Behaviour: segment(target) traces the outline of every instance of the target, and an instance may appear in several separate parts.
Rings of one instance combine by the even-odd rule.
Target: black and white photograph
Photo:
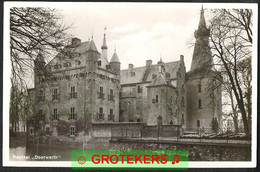
[[[258,5],[253,3],[164,3],[68,2],[4,2],[4,19],[3,98],[3,166],[47,166],[71,167],[71,150],[188,150],[189,167],[256,167],[257,73],[257,29]]]

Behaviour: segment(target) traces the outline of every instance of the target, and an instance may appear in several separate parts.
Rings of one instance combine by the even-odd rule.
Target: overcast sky
[[[179,60],[180,55],[184,55],[186,67],[187,72],[190,68],[193,50],[192,43],[194,43],[194,31],[198,27],[201,5],[203,5],[199,3],[182,6],[171,3],[150,4],[142,3],[94,3],[89,4],[87,2],[84,6],[73,8],[63,8],[62,13],[64,16],[64,21],[67,25],[73,23],[73,27],[70,29],[70,33],[79,38],[83,41],[87,41],[91,36],[93,31],[94,40],[100,52],[103,39],[104,29],[106,27],[108,51],[108,61],[111,58],[115,47],[119,58],[121,62],[121,69],[127,69],[130,62],[136,67],[145,65],[145,60],[151,59],[153,64],[158,62],[161,56],[164,62],[167,62]],[[205,14],[206,21],[208,18],[208,12],[206,9]]]

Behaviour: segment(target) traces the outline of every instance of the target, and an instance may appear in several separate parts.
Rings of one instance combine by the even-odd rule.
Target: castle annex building
[[[29,128],[30,133],[34,133],[39,132],[48,133],[53,136],[63,135],[73,137],[78,136],[81,131],[90,132],[92,123],[115,123],[134,122],[143,123],[146,125],[180,125],[185,128],[210,128],[213,119],[221,120],[222,107],[221,98],[221,85],[214,89],[210,89],[211,84],[216,84],[216,72],[211,70],[213,62],[210,49],[208,48],[210,31],[206,26],[203,9],[202,9],[198,28],[195,32],[196,41],[192,61],[191,70],[186,72],[184,60],[184,56],[180,55],[179,60],[166,63],[161,60],[154,64],[151,60],[146,60],[146,66],[135,68],[133,64],[129,64],[128,69],[120,70],[120,59],[115,50],[111,58],[107,57],[108,48],[106,44],[106,34],[104,34],[103,44],[101,47],[101,52],[98,51],[93,39],[83,43],[79,38],[73,38],[70,45],[66,47],[52,60],[47,65],[40,54],[35,61],[35,71],[34,82],[35,88],[31,90],[35,98],[34,113],[38,122]]]

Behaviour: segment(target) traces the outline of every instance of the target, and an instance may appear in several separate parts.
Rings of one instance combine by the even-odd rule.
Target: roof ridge
[[[138,69],[142,68],[146,68],[148,66],[141,66],[137,67],[129,69],[130,68],[126,69],[122,69],[121,71],[128,70]],[[178,61],[167,62],[165,63],[164,61],[164,64],[177,63],[181,61],[182,60],[176,60]],[[154,64],[150,65],[150,67],[157,66],[161,65],[159,64]]]

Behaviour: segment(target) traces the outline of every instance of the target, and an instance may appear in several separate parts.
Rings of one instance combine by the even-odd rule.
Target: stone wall
[[[187,112],[185,128],[196,128],[198,127],[211,128],[211,123],[213,118],[217,118],[217,119],[220,124],[222,108],[221,98],[221,87],[219,86],[216,90],[212,90],[211,86],[212,86],[213,81],[215,78],[214,74],[206,71],[199,71],[197,72],[189,73],[186,84],[186,97],[187,101],[186,112]],[[201,107],[199,107],[199,100],[201,100]],[[201,90],[198,89],[199,85],[201,85]]]
[[[93,123],[91,124],[92,132],[92,138],[106,138],[110,139],[112,134],[113,135],[116,136],[116,135],[121,136],[123,131],[124,133],[122,134],[126,134],[125,133],[124,131],[128,130],[129,131],[140,131],[143,127],[143,123],[125,122],[114,122],[112,123]],[[128,132],[128,136],[130,137],[129,133],[130,134],[131,133],[131,136],[135,134],[130,132]]]
[[[109,146],[111,150],[163,150],[189,150],[189,160],[192,161],[251,161],[251,150],[250,145],[234,144],[219,144],[209,143],[205,144],[199,143],[189,143],[175,142],[159,141],[153,140],[152,142],[148,140],[144,141],[145,140],[134,140],[136,141],[125,140],[117,141],[111,140]]]

